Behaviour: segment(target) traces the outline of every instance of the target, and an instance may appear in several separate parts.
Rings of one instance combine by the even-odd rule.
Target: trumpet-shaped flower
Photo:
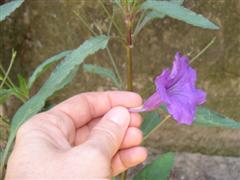
[[[174,62],[173,63],[172,69],[165,69],[162,74],[156,77],[154,81],[156,86],[156,90],[144,103],[142,107],[134,108],[129,109],[130,112],[139,112],[150,111],[158,108],[162,104],[166,105],[168,111],[177,122],[181,124],[185,124],[190,125],[193,121],[195,116],[196,106],[201,104],[205,102],[206,98],[206,93],[203,91],[195,87],[197,77],[194,69],[190,67],[188,63],[189,59],[185,56],[181,56],[180,53],[176,53]]]

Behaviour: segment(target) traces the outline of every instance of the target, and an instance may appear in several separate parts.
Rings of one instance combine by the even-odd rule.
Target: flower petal
[[[169,82],[168,78],[170,74],[170,70],[169,69],[165,69],[161,74],[162,75],[157,76],[154,81],[154,82],[156,86],[156,92],[158,92],[160,96],[162,102],[165,102],[163,103],[168,104],[170,102],[169,97],[169,95],[167,93],[167,88],[166,88],[168,85],[168,80]]]
[[[157,87],[157,91],[159,92],[161,99],[167,106],[168,111],[174,118],[178,123],[191,125],[195,117],[196,106],[201,104],[205,102],[206,98],[206,93],[201,90],[195,88],[197,76],[195,70],[189,66],[188,61],[188,57],[179,55],[181,53],[176,53],[175,59],[171,70],[165,70],[161,75],[156,78],[155,83]]]
[[[192,123],[195,117],[196,106],[201,104],[205,102],[206,98],[206,93],[201,90],[196,89],[190,82],[185,82],[185,84],[183,83],[177,82],[175,86],[168,92],[171,100],[167,107],[170,114],[173,115],[174,119],[178,122],[182,124],[188,124],[188,125]]]
[[[134,108],[130,108],[128,109],[130,113],[131,112],[142,112],[149,111],[159,108],[159,107],[161,104],[162,103],[159,93],[156,92],[151,96],[144,102],[143,106]]]
[[[154,94],[147,99],[144,103],[143,107],[144,109],[150,111],[148,110],[153,110],[159,108],[160,104],[161,106],[162,101],[159,93],[157,92],[154,93]]]
[[[192,106],[187,103],[183,101],[178,100],[177,102],[176,100],[174,101],[168,105],[167,106],[168,111],[178,123],[182,124],[191,125],[193,121],[196,108],[194,107],[196,106]]]
[[[189,58],[185,56],[181,56],[180,53],[176,53],[174,62],[171,70],[165,69],[160,75],[155,78],[154,82],[156,86],[156,92],[146,100],[142,107],[134,108],[129,109],[130,112],[141,112],[153,110],[158,108],[162,104],[166,104],[168,111],[178,123],[190,125],[193,121],[195,117],[195,113],[197,105],[203,104],[206,100],[206,93],[203,91],[195,87],[197,78],[196,71],[188,65]]]
[[[167,88],[171,87],[172,86],[182,78],[186,72],[189,66],[188,65],[188,61],[189,61],[187,56],[181,56],[180,53],[177,52],[175,56],[175,60],[174,60],[171,72],[169,76],[169,80]]]

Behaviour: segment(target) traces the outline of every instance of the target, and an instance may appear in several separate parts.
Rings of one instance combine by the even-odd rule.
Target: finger
[[[76,134],[75,141],[74,145],[78,145],[84,143],[87,139],[93,127],[100,121],[102,117],[101,118],[97,118],[92,120],[85,126],[81,127],[76,130]],[[129,127],[135,127],[139,128],[142,122],[142,119],[140,114],[136,113],[131,113],[131,118],[130,122]],[[137,132],[136,137],[135,143],[137,146],[139,141],[140,141],[142,134],[141,132]],[[131,140],[129,141],[132,141],[132,137],[135,137],[135,134],[132,135],[128,136],[127,135],[127,139]],[[131,142],[129,143],[132,144]],[[140,136],[137,136],[138,135]]]
[[[86,144],[93,146],[98,151],[110,160],[118,150],[122,142],[128,128],[130,120],[130,114],[126,108],[120,107],[115,107],[110,110],[92,129],[86,142]]]
[[[145,148],[141,147],[135,147],[129,149],[121,150],[113,157],[112,162],[112,176],[115,176],[123,172],[129,168],[137,165],[141,163],[146,160],[147,156],[147,152]]]
[[[78,95],[75,96],[63,102],[56,106],[52,109],[49,111],[61,111],[65,113],[69,116],[70,116],[74,123],[76,127],[77,128],[78,128],[87,123],[91,120],[98,117],[102,116],[113,107],[120,106],[127,107],[125,108],[132,107],[136,107],[142,104],[142,100],[141,97],[137,94],[132,92],[122,91],[109,91],[107,92],[97,92],[85,93]]]
[[[143,139],[143,136],[141,131],[140,130],[140,129],[133,127],[129,127],[127,130],[127,131],[120,147],[121,149],[128,148],[140,145]]]
[[[142,118],[140,114],[138,113],[131,113],[131,118],[130,125],[128,126],[133,127],[138,127],[139,128],[140,127],[142,122]]]
[[[81,127],[76,130],[76,132],[75,143],[73,144],[78,145],[79,145],[85,142],[87,139],[91,131],[95,126],[102,118],[101,116],[101,118],[97,118],[92,120],[87,124],[86,125]]]
[[[142,122],[142,118],[140,114],[138,113],[130,113],[131,119],[129,125],[129,127],[135,127],[139,128],[140,127]],[[101,120],[102,117],[98,117],[100,118],[96,118],[92,120],[87,124],[90,130],[97,124],[99,120]]]

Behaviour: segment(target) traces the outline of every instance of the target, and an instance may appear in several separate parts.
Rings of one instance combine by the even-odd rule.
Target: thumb
[[[127,109],[123,107],[114,107],[116,108],[112,108],[109,112],[104,115],[102,119],[98,122],[92,130],[88,140],[87,139],[87,143],[90,143],[94,145],[96,149],[94,150],[98,150],[102,153],[109,156],[111,159],[118,150],[122,142],[129,124],[130,120],[130,115]]]

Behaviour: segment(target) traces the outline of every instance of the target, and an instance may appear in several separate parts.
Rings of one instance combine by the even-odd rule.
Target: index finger
[[[132,107],[137,107],[141,105],[142,103],[142,98],[137,94],[132,92],[122,91],[108,91],[104,92],[95,92],[83,93],[72,97],[61,103],[50,110],[51,111],[56,111],[54,112],[60,111],[66,114],[72,119],[74,123],[76,128],[78,128],[87,123],[92,119],[102,116],[112,108],[116,106],[122,106],[127,108]]]

